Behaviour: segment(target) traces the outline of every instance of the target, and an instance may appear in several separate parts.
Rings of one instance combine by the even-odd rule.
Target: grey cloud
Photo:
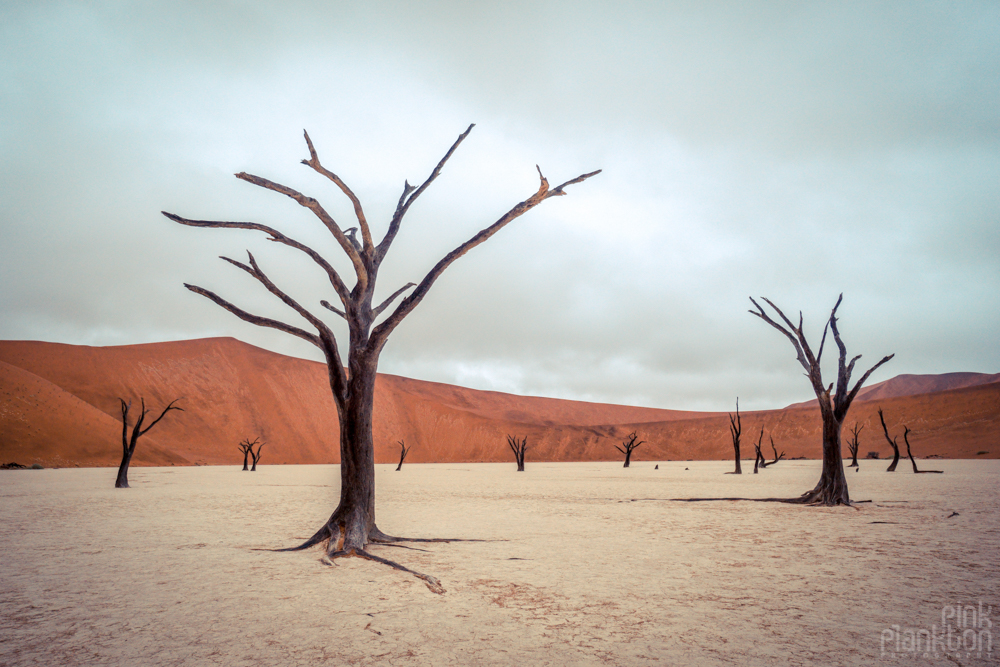
[[[285,353],[319,358],[305,343],[249,326],[182,288],[183,281],[205,285],[264,315],[296,318],[218,256],[242,257],[249,248],[278,282],[312,306],[332,295],[309,262],[257,235],[181,228],[158,215],[161,208],[191,217],[261,220],[315,246],[350,271],[324,229],[294,203],[234,179],[233,172],[249,170],[316,195],[348,226],[348,202],[298,163],[304,155],[301,128],[308,128],[325,161],[355,188],[380,233],[405,180],[420,181],[469,121],[478,126],[409,217],[380,276],[384,294],[423,275],[438,258],[535,190],[537,162],[553,181],[600,167],[605,173],[539,208],[455,264],[390,340],[380,368],[385,371],[484,388],[662,407],[727,410],[738,393],[748,409],[783,405],[810,397],[785,341],[747,313],[749,295],[765,294],[792,312],[802,309],[816,336],[837,295],[843,290],[842,327],[849,347],[872,359],[898,352],[876,381],[902,372],[997,371],[1000,322],[998,217],[1000,12],[994,3],[861,5],[769,4],[766,9],[712,3],[506,4],[483,8],[463,3],[218,4],[30,3],[6,5],[0,18],[0,44],[10,56],[0,63],[0,313],[0,336],[92,344],[119,344],[225,334]]]

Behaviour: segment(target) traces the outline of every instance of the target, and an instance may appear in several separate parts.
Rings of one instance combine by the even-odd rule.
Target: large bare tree
[[[848,362],[846,346],[842,341],[837,324],[836,312],[842,301],[842,293],[832,310],[824,330],[818,352],[814,354],[803,332],[803,319],[800,311],[798,327],[792,323],[779,308],[766,298],[761,298],[777,313],[784,325],[773,320],[756,301],[750,298],[757,310],[748,311],[783,333],[791,342],[817,397],[823,424],[822,448],[823,452],[823,466],[820,480],[813,489],[803,494],[796,502],[826,505],[850,504],[850,501],[841,452],[841,429],[851,404],[866,380],[878,368],[889,361],[894,355],[884,357],[863,375],[852,388],[850,382],[855,363],[862,355],[857,355]],[[836,391],[833,383],[826,385],[822,379],[820,363],[828,330],[832,333],[839,351]]]
[[[419,305],[438,278],[456,260],[475,247],[485,242],[509,223],[550,198],[566,194],[566,188],[596,175],[600,171],[588,172],[552,188],[539,168],[539,189],[441,259],[416,286],[411,283],[394,291],[381,302],[375,301],[377,275],[409,209],[439,175],[445,165],[475,125],[471,125],[457,139],[420,186],[412,186],[406,181],[384,236],[376,245],[360,200],[342,179],[323,165],[307,132],[303,134],[310,156],[301,162],[332,182],[351,202],[362,240],[344,231],[319,201],[289,187],[252,174],[238,173],[236,178],[286,196],[311,211],[329,231],[350,261],[356,278],[351,287],[325,258],[308,246],[271,227],[255,222],[233,222],[194,220],[163,212],[170,220],[193,227],[243,229],[263,232],[273,241],[303,252],[324,271],[340,305],[321,304],[346,321],[349,333],[347,367],[346,371],[333,331],[322,319],[300,304],[270,280],[249,252],[248,263],[223,258],[259,281],[269,291],[310,324],[316,333],[280,321],[249,313],[211,291],[194,285],[184,285],[190,290],[205,297],[245,321],[260,326],[273,328],[308,341],[324,353],[340,425],[341,485],[340,502],[327,521],[307,541],[292,549],[303,549],[325,542],[327,560],[345,556],[359,556],[410,572],[427,581],[431,590],[441,587],[434,579],[369,553],[367,546],[374,543],[390,544],[411,539],[388,536],[376,526],[372,419],[376,373],[379,357],[391,332]],[[378,324],[376,320],[411,286],[413,290]]]
[[[131,400],[127,404],[124,399],[120,398],[123,426],[122,437],[123,455],[118,472],[115,485],[116,488],[129,488],[128,477],[128,470],[137,445],[138,438],[146,433],[156,425],[171,410],[183,411],[183,409],[174,405],[180,398],[170,402],[160,415],[151,423],[146,428],[142,428],[145,418],[149,411],[145,407],[144,398],[140,397],[141,411],[137,418],[130,435],[128,420],[131,409]]]

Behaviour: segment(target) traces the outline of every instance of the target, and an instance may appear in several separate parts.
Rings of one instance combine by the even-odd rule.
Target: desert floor
[[[372,551],[439,578],[447,593],[438,596],[414,576],[356,557],[322,565],[319,551],[276,553],[258,549],[293,545],[313,532],[335,507],[339,483],[338,466],[264,466],[253,474],[234,467],[132,468],[130,490],[114,490],[114,468],[0,471],[0,665],[744,665],[997,664],[999,653],[915,654],[884,640],[886,632],[932,629],[955,604],[997,609],[1000,599],[1000,461],[920,461],[946,474],[913,475],[905,459],[895,474],[884,473],[886,463],[866,461],[848,476],[853,499],[875,501],[852,508],[819,508],[755,502],[673,502],[669,498],[794,496],[812,487],[819,475],[819,461],[784,461],[760,474],[725,475],[732,462],[650,463],[531,463],[519,474],[513,464],[436,464],[377,467],[378,524],[388,534],[485,540],[425,545],[426,552],[376,547]]]

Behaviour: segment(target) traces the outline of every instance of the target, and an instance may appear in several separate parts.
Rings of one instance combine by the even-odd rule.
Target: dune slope
[[[233,464],[243,461],[236,444],[246,436],[266,441],[261,464],[311,464],[339,462],[337,418],[324,364],[276,354],[229,338],[99,348],[29,341],[0,341],[2,410],[0,417],[0,460],[48,465],[116,465],[120,456],[120,397],[137,402],[141,396],[154,413],[177,397],[186,411],[171,414],[140,442],[134,465]],[[633,456],[634,461],[726,459],[732,457],[727,414],[687,412],[510,395],[380,374],[377,381],[374,432],[376,461],[386,463],[397,460],[400,440],[412,447],[409,462],[506,461],[511,457],[505,442],[507,433],[529,438],[527,461],[612,461],[620,456],[614,446],[634,430],[645,443]],[[889,454],[874,411],[881,404],[893,434],[902,434],[902,424],[909,425],[916,457],[936,454],[949,458],[1000,457],[996,435],[1000,420],[1000,384],[981,374],[948,374],[944,376],[905,376],[872,386],[866,401],[857,401],[849,419],[864,424],[861,450]],[[817,408],[805,404],[784,409],[744,414],[743,458],[752,458],[753,446],[763,425],[765,451],[770,454],[770,437],[788,457],[819,457],[820,425]],[[947,389],[922,393],[928,386]]]

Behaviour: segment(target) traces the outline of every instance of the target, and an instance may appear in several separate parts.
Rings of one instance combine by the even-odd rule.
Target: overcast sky
[[[603,173],[532,211],[454,264],[388,341],[380,371],[483,389],[678,409],[721,410],[779,407],[812,397],[788,340],[748,313],[748,296],[766,295],[790,313],[801,311],[815,340],[841,291],[840,328],[849,351],[870,365],[889,352],[897,356],[873,376],[872,383],[903,373],[999,372],[1000,363],[1000,4],[993,2],[802,3],[620,2],[21,2],[6,0],[0,14],[0,337],[104,346],[228,335],[281,353],[318,359],[317,351],[298,339],[247,324],[181,286],[199,284],[257,313],[309,327],[248,277],[216,257],[253,251],[263,269],[305,305],[335,298],[321,273],[296,251],[265,241],[262,233],[182,227],[160,216],[161,209],[191,218],[259,221],[313,245],[348,275],[351,267],[322,225],[295,202],[232,177],[245,170],[318,197],[344,227],[352,226],[352,208],[335,187],[298,162],[308,155],[301,133],[307,128],[323,161],[358,193],[379,239],[406,180],[420,183],[469,122],[477,127],[408,216],[380,275],[380,295],[421,278],[442,256],[537,189],[536,163],[554,184],[600,167]]]

